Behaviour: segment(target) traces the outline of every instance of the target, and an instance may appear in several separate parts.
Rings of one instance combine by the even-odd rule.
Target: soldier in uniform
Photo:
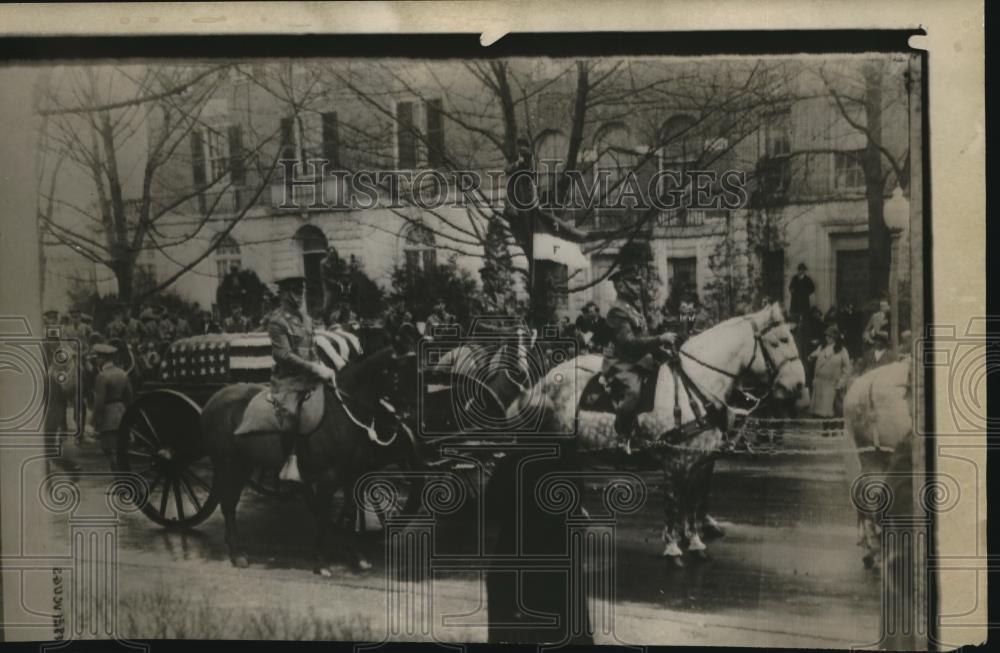
[[[304,308],[305,278],[301,276],[290,276],[278,279],[279,293],[279,307],[272,312],[267,321],[267,329],[271,343],[274,362],[271,379],[271,391],[275,406],[281,417],[290,416],[292,424],[297,424],[302,404],[311,392],[320,391],[322,383],[330,381],[334,378],[334,370],[326,366],[318,359],[315,348],[313,323]],[[301,482],[294,443],[291,454],[279,474],[281,480]]]
[[[243,333],[248,332],[250,326],[248,321],[243,315],[242,307],[237,305],[232,308],[232,314],[224,320],[223,329],[225,333]]]
[[[140,334],[140,339],[143,345],[150,342],[158,344],[160,334],[157,316],[151,308],[146,308],[140,314],[139,319],[141,323]]]
[[[177,315],[175,323],[175,336],[177,339],[186,338],[192,335],[192,329],[188,321],[181,315]]]
[[[617,298],[608,312],[609,343],[605,349],[602,373],[616,409],[615,429],[622,438],[629,438],[634,432],[643,378],[655,372],[659,366],[652,355],[666,345],[673,347],[677,334],[670,332],[651,336],[642,303],[644,289],[647,283],[648,268],[652,257],[648,244],[632,242],[623,247],[619,257],[619,268],[612,276]]]
[[[117,340],[124,341],[128,339],[128,327],[126,324],[123,306],[119,305],[115,307],[113,318],[106,326],[105,329],[108,339],[111,341]]]
[[[176,339],[176,327],[169,313],[161,305],[157,309],[159,335],[159,339],[164,348]]]
[[[90,342],[90,338],[93,333],[93,329],[83,318],[80,310],[74,308],[70,310],[70,321],[63,329],[63,338],[67,340],[78,340],[80,344],[80,352],[85,355],[89,347]]]
[[[441,325],[451,325],[455,323],[455,316],[449,313],[446,308],[446,304],[444,298],[438,298],[435,302],[433,312],[426,318],[426,331],[429,335],[433,333],[433,327]]]
[[[122,416],[133,397],[133,391],[126,372],[115,364],[114,359],[118,350],[112,345],[100,343],[95,345],[93,349],[98,370],[94,388],[94,408],[93,419],[94,427],[97,432],[101,448],[105,454],[110,455],[114,452],[115,439]]]

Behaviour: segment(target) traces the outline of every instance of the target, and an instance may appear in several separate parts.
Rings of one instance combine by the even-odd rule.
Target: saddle
[[[253,397],[244,412],[242,420],[234,435],[279,433],[286,434],[305,435],[314,431],[318,426],[324,411],[324,393],[322,388],[315,389],[300,402],[296,401],[297,397],[293,392],[285,394],[287,404],[273,396],[269,388],[264,388]]]

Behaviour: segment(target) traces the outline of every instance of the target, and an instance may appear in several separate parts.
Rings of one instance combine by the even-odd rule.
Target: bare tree
[[[61,69],[46,77],[39,91],[38,111],[45,123],[40,145],[44,160],[39,173],[39,220],[43,234],[92,262],[110,270],[117,281],[119,299],[132,304],[165,288],[213,252],[268,187],[279,154],[268,146],[275,138],[275,133],[257,133],[253,128],[237,130],[210,123],[206,114],[237,72],[233,65],[86,66]],[[141,253],[151,250],[162,251],[194,240],[211,221],[222,225],[201,252],[180,263],[178,271],[136,294],[136,264]],[[176,228],[177,215],[195,213],[199,217],[183,228]],[[249,185],[247,170],[257,170]]]

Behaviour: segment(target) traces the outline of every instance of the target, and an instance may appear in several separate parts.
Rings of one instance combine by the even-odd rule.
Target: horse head
[[[795,400],[801,403],[803,396],[807,397],[805,386],[805,371],[791,330],[791,326],[785,319],[780,304],[773,303],[763,309],[748,316],[753,329],[754,345],[754,352],[747,371],[765,386],[776,400],[783,401]]]

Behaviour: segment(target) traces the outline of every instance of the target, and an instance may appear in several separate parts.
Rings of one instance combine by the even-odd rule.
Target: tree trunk
[[[118,286],[118,300],[130,306],[132,301],[133,295],[134,268],[131,261],[126,260],[122,261],[117,261],[112,264],[111,269],[115,275]]]
[[[865,180],[866,198],[868,210],[870,297],[874,299],[888,292],[891,251],[889,233],[884,221],[884,180],[881,153],[877,144],[882,141],[882,71],[879,63],[873,62],[865,67],[865,112],[867,131],[866,144],[862,157],[862,164]]]

